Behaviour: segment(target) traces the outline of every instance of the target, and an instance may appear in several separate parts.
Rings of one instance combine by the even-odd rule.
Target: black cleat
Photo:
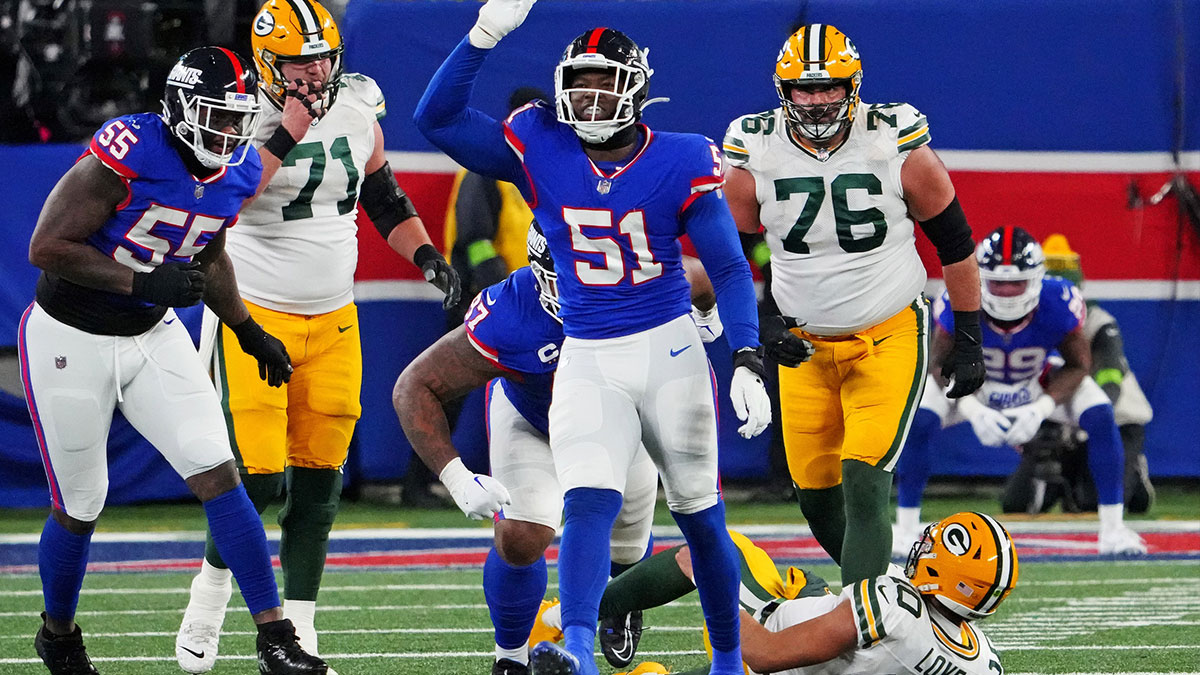
[[[531,651],[529,669],[530,675],[578,675],[583,671],[577,658],[565,649],[551,642],[541,642]]]
[[[610,665],[616,668],[626,668],[633,662],[643,629],[643,618],[641,610],[635,610],[625,615],[602,620],[599,625],[599,640],[603,655]]]
[[[509,659],[505,658],[494,662],[491,675],[529,675],[529,666]]]
[[[42,613],[43,625],[36,634],[34,644],[36,652],[52,675],[99,675],[87,654],[82,639],[81,628],[77,625],[72,633],[65,635],[55,635],[48,632],[45,627],[45,612]]]
[[[278,621],[260,625],[257,640],[258,669],[261,675],[325,675],[329,672],[327,664],[321,659],[305,652],[299,645],[292,622],[286,618]]]

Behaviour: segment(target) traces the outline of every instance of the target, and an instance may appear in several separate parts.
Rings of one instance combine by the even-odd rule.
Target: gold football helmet
[[[1059,234],[1050,234],[1042,243],[1042,247],[1045,258],[1046,273],[1066,278],[1081,287],[1083,281],[1080,255],[1072,249],[1065,235]]]
[[[282,108],[288,83],[279,66],[287,62],[299,63],[326,58],[331,60],[329,77],[323,86],[321,110],[326,112],[336,97],[343,71],[342,56],[344,46],[339,30],[330,13],[317,0],[268,0],[253,20],[251,42],[254,61],[259,74],[261,88],[278,107]]]
[[[1000,523],[986,515],[974,512],[960,512],[927,527],[920,540],[912,546],[904,572],[919,592],[934,599],[956,614],[968,619],[978,619],[991,615],[1016,584],[1018,576],[1018,562],[1016,550],[1008,533]]]
[[[779,54],[774,75],[775,86],[789,124],[793,131],[808,140],[827,141],[852,122],[859,102],[859,91],[862,79],[862,68],[858,51],[848,37],[838,29],[828,24],[810,24],[799,29],[786,40]],[[800,105],[792,101],[791,90],[797,86],[839,84],[845,87],[846,97],[833,103]]]

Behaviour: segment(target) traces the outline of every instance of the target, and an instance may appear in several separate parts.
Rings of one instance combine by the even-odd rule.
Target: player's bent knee
[[[507,519],[498,522],[495,527],[494,540],[495,547],[501,558],[511,566],[528,566],[540,559],[556,534],[554,528],[531,522]]]
[[[192,493],[202,502],[208,501],[236,488],[240,481],[234,460],[230,459],[212,468],[185,478],[185,482]]]
[[[683,498],[673,497],[669,492],[667,496],[667,502],[669,510],[676,513],[685,515],[700,512],[717,504],[719,500],[719,495],[715,492],[703,496],[691,498]]]
[[[93,531],[101,509],[103,505],[103,497],[101,496],[100,503],[95,509],[94,513],[90,511],[78,511],[75,515],[71,515],[60,509],[52,509],[52,518],[69,532],[76,535],[86,535]]]

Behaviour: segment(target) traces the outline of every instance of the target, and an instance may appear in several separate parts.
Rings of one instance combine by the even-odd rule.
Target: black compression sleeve
[[[921,228],[936,248],[940,262],[944,265],[949,265],[965,259],[974,252],[974,243],[971,231],[962,208],[956,196],[949,205],[939,214],[920,223]]]
[[[368,215],[385,240],[393,229],[400,223],[418,214],[411,200],[396,181],[395,175],[386,161],[383,166],[366,177],[363,182],[360,195],[360,201]]]

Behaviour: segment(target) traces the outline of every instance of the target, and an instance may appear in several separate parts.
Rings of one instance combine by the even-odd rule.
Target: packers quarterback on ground
[[[794,675],[876,675],[888,673],[921,673],[931,675],[1003,675],[1000,657],[975,622],[993,614],[1015,586],[1018,578],[1018,557],[1012,541],[1004,527],[990,516],[974,512],[961,512],[929,525],[912,547],[904,570],[845,585],[840,594],[833,594],[822,579],[793,566],[782,576],[768,554],[739,533],[730,531],[741,559],[741,631],[742,653],[747,673]],[[689,593],[692,588],[690,555],[686,545],[664,551],[638,564],[608,584],[601,603],[600,618],[665,604]],[[534,630],[535,639],[555,638],[559,620],[556,604],[545,602]],[[632,674],[670,672],[660,664],[642,663]],[[681,675],[706,675],[707,666]]]
[[[906,103],[868,104],[858,98],[864,72],[857,49],[845,34],[827,24],[809,24],[789,37],[778,55],[774,79],[781,107],[733,120],[723,143],[730,166],[725,193],[740,231],[755,234],[763,226],[770,251],[772,294],[783,315],[762,320],[762,344],[778,364],[782,427],[789,468],[803,512],[820,544],[842,567],[843,584],[876,577],[886,569],[891,551],[889,503],[891,476],[925,383],[929,337],[928,305],[922,294],[927,275],[915,247],[916,221],[937,248],[957,322],[954,346],[943,371],[954,383],[948,395],[955,398],[976,390],[984,380],[979,324],[980,290],[971,232],[944,166],[927,144],[930,138],[927,118]],[[807,364],[808,351],[796,337],[807,339],[814,351]]]

